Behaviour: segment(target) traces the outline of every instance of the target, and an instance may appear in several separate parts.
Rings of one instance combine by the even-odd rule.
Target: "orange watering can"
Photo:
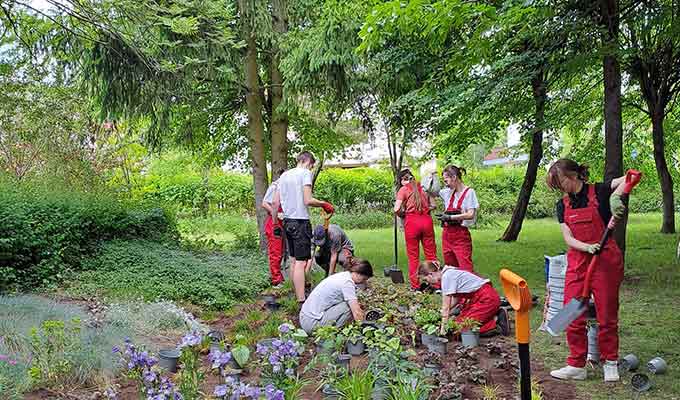
[[[526,282],[522,277],[507,269],[500,270],[500,276],[505,295],[510,305],[515,311],[515,330],[520,362],[520,384],[521,400],[531,400],[530,357],[529,353],[530,331],[530,326],[529,311],[532,306],[532,300],[530,291]]]

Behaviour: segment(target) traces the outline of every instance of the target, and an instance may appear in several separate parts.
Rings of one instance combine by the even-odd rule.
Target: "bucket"
[[[159,366],[169,372],[174,373],[177,371],[177,364],[179,359],[181,355],[181,351],[176,349],[164,349],[159,351]]]
[[[439,337],[436,337],[428,346],[428,350],[434,353],[441,355],[445,355],[447,350],[446,346],[448,342],[448,339]]]
[[[461,339],[462,345],[469,348],[476,347],[479,345],[479,332],[477,331],[473,331],[467,330],[469,331],[462,331],[461,334]]]
[[[622,369],[626,371],[635,371],[639,366],[639,362],[640,364],[638,357],[633,354],[628,354],[622,358],[619,364],[621,368]]]
[[[340,392],[339,392],[329,384],[324,384],[322,388],[322,392],[324,396],[325,399],[334,400],[340,399]]]
[[[644,392],[650,389],[652,385],[650,379],[645,374],[639,373],[635,373],[631,378],[631,385],[633,389],[638,392]]]

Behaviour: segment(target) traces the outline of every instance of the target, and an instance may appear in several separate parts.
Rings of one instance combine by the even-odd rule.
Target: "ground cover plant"
[[[222,310],[238,302],[251,298],[269,285],[269,280],[266,260],[257,252],[228,254],[211,252],[199,253],[188,252],[172,244],[139,240],[137,241],[112,241],[103,245],[99,255],[84,262],[84,271],[74,275],[66,284],[66,292],[72,295],[99,295],[114,298],[136,298],[141,297],[147,300],[165,299],[189,303],[208,309]]]

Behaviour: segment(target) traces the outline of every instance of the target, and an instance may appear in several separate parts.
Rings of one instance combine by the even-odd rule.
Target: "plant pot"
[[[347,371],[349,371],[350,361],[352,357],[352,355],[348,354],[341,354],[337,356],[337,362],[338,366],[346,370]]]
[[[392,269],[391,267],[386,267],[385,269],[384,267],[383,274],[384,272],[384,277],[389,277],[390,275],[390,273]]]
[[[397,307],[397,311],[401,313],[405,313],[408,312],[408,307],[404,305],[398,305]]]
[[[381,311],[377,310],[371,310],[367,312],[365,318],[369,321],[375,321],[379,319],[384,315]]]
[[[325,383],[322,387],[322,395],[323,393],[325,399],[334,400],[336,400],[340,398],[340,392],[338,391],[330,385]]]
[[[350,355],[357,356],[358,356],[364,353],[365,349],[365,344],[364,344],[362,339],[359,339],[355,342],[350,341],[352,340],[348,340],[346,346],[347,351]]]
[[[422,333],[421,336],[421,341],[423,345],[429,348],[429,347],[438,337],[439,336],[427,334],[426,333]]]
[[[389,396],[389,382],[382,378],[380,378],[375,380],[373,387],[371,395],[371,400],[386,400]]]
[[[641,373],[635,373],[631,378],[631,386],[635,391],[640,392],[644,392],[649,390],[652,386],[651,380],[645,374]]]
[[[447,349],[448,339],[440,337],[435,337],[435,338],[428,346],[428,350],[436,354],[443,355],[445,355]]]
[[[667,366],[666,362],[660,357],[656,357],[649,361],[647,365],[649,370],[652,374],[663,374],[666,372]]]
[[[224,377],[226,378],[231,377],[235,382],[239,382],[241,376],[243,372],[243,370],[239,369],[225,369],[224,372]]]
[[[278,339],[276,338],[267,338],[265,339],[261,339],[257,344],[258,346],[267,347],[272,347],[274,341]]]
[[[276,303],[265,303],[266,308],[270,311],[277,311],[280,307],[281,305],[282,304],[274,302]]]
[[[364,281],[363,283],[359,283],[355,284],[356,288],[359,290],[366,290],[367,286],[367,285]]]
[[[219,343],[220,342],[224,339],[224,334],[220,331],[214,330],[209,332],[208,332],[207,336],[210,338],[211,342],[215,343]]]
[[[159,366],[169,372],[174,373],[177,371],[177,364],[179,359],[181,355],[181,351],[176,349],[164,349],[159,351]]]
[[[263,299],[266,305],[267,304],[272,303],[276,303],[276,296],[272,294],[266,294],[268,295],[263,295]]]
[[[332,340],[320,340],[320,341],[316,343],[316,352],[320,354],[332,354],[334,349],[334,344]]]
[[[479,345],[479,331],[471,331],[467,330],[469,331],[462,331],[461,334],[461,339],[462,345],[469,348],[476,347]]]
[[[441,365],[433,363],[426,363],[423,369],[423,373],[427,376],[433,376],[438,375],[441,371]]]
[[[640,364],[638,357],[633,354],[628,354],[622,358],[619,364],[622,370],[627,371],[635,371],[639,366],[639,362]]]
[[[212,353],[213,353],[217,351],[223,351],[219,342],[211,342],[209,346],[209,352]]]

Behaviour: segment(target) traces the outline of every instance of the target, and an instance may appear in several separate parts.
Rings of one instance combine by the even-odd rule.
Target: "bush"
[[[389,211],[394,202],[393,180],[391,171],[386,169],[361,168],[353,169],[325,169],[319,176],[314,187],[314,197],[332,202],[342,211],[359,210],[378,210]]]
[[[129,237],[156,238],[166,235],[175,235],[174,220],[162,209],[141,204],[132,204],[121,201],[110,195],[69,192],[61,192],[53,188],[39,187],[18,187],[7,181],[0,181],[0,263],[7,266],[0,277],[0,292],[12,287],[27,288],[47,284],[61,278],[66,269],[76,270],[80,267],[81,258],[94,252],[98,243],[106,239]]]
[[[229,307],[237,301],[251,298],[269,285],[269,277],[267,263],[259,251],[252,251],[228,254],[217,253],[203,254],[194,254],[180,249],[174,245],[142,240],[114,240],[103,245],[100,254],[83,263],[83,267],[89,270],[77,274],[66,284],[68,292],[75,295],[89,295],[96,294],[127,298],[142,298],[146,300],[164,299],[182,302],[187,302],[210,309],[219,310]]]

